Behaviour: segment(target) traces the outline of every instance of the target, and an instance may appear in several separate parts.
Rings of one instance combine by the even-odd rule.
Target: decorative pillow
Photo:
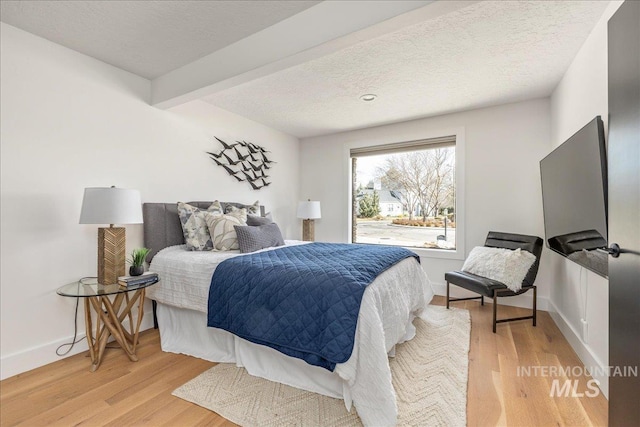
[[[247,218],[246,224],[249,226],[260,226],[269,224],[273,223],[273,222],[270,216],[268,217],[262,217],[253,215],[249,215]]]
[[[239,248],[241,253],[247,253],[270,247],[283,246],[284,242],[280,229],[276,223],[265,224],[267,225],[253,226],[234,226],[237,236]]]
[[[213,250],[224,251],[239,249],[237,235],[234,226],[242,226],[243,224],[237,216],[229,215],[225,215],[221,216],[211,216],[207,218],[207,225],[212,241]]]
[[[216,214],[223,215],[224,213],[224,211],[221,204],[218,200],[216,200],[209,206],[210,207],[206,210]]]
[[[260,205],[258,200],[254,204],[250,205],[240,205],[241,208],[245,208],[246,209],[248,214],[251,215],[260,215]],[[232,212],[232,209],[236,209],[238,208],[232,205],[227,205],[225,211],[226,214]]]
[[[520,290],[524,279],[529,270],[536,260],[536,257],[528,251],[519,249],[513,250],[500,248],[482,247],[473,248],[461,269],[467,272],[498,281],[506,285],[511,291],[516,292]]]
[[[222,216],[222,211],[221,206],[215,202],[205,211],[187,203],[179,202],[177,204],[178,212],[183,231],[183,233],[188,250],[197,251],[213,250],[213,244],[207,224],[207,217]]]
[[[239,219],[242,223],[244,225],[246,224],[248,216],[246,208],[238,208],[234,206],[227,206],[226,212],[225,215],[230,215],[235,217]]]

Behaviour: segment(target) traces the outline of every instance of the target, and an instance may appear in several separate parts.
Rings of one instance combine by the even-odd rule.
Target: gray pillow
[[[273,223],[272,219],[269,217],[263,217],[252,215],[248,215],[246,222],[247,226],[260,226],[269,224]]]
[[[270,247],[283,246],[284,242],[280,229],[276,223],[269,224],[258,226],[234,226],[237,236],[239,248],[241,253],[247,253]]]

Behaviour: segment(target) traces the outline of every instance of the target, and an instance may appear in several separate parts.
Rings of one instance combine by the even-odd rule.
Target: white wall
[[[316,240],[344,242],[348,239],[349,203],[348,147],[414,140],[431,136],[440,130],[463,129],[465,137],[465,206],[466,226],[465,247],[467,254],[474,246],[483,245],[488,230],[504,231],[542,236],[544,231],[538,161],[550,151],[549,98],[487,108],[318,137],[303,139],[301,143],[300,172],[300,199],[320,200],[322,205],[322,219],[316,221]],[[444,294],[444,272],[461,268],[463,260],[424,258],[422,263],[437,292]],[[546,249],[538,277],[540,309],[545,309],[549,293]],[[531,306],[531,295],[503,299],[505,304]],[[462,295],[464,291],[457,291],[455,295]]]
[[[551,253],[549,259],[551,263],[551,278],[550,309],[555,320],[586,366],[603,368],[608,366],[608,280],[589,271],[555,253]],[[608,91],[607,22],[623,2],[612,2],[587,39],[551,96],[551,134],[553,147],[558,146],[599,114],[604,122],[606,132],[608,128]],[[608,396],[608,377],[597,374],[604,394]],[[587,331],[585,336],[581,319],[585,319],[587,323]]]
[[[193,102],[169,111],[159,110],[148,105],[151,82],[7,25],[1,23],[1,211],[0,350],[2,378],[57,360],[54,350],[59,344],[69,341],[73,333],[73,299],[55,295],[56,288],[84,276],[95,276],[97,265],[97,225],[78,225],[83,189],[90,186],[111,186],[140,189],[144,201],[166,202],[215,199],[252,203],[258,198],[270,210],[288,238],[300,238],[300,225],[294,214],[298,193],[298,139],[202,102]],[[247,183],[239,183],[210,161],[204,151],[219,148],[213,142],[213,135],[231,140],[240,138],[260,144],[271,150],[277,163],[272,170],[272,185],[259,191],[250,190]],[[127,250],[142,246],[142,225],[127,226]],[[144,325],[150,325],[150,310],[146,310]],[[85,329],[81,311],[80,315],[81,335]],[[73,353],[87,348],[83,343]]]

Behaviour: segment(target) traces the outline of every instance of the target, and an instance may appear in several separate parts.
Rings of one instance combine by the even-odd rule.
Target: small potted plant
[[[147,248],[139,248],[133,250],[130,257],[129,262],[131,265],[129,271],[130,276],[138,276],[144,274],[144,263],[148,254],[151,250]]]

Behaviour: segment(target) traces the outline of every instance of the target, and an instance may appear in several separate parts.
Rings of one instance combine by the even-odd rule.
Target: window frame
[[[347,216],[346,241],[353,244],[351,232],[352,226],[352,173],[351,150],[361,148],[393,144],[405,144],[409,141],[427,141],[431,139],[437,139],[449,135],[455,136],[455,152],[456,220],[456,246],[455,250],[428,248],[404,247],[418,254],[422,258],[428,258],[461,260],[465,259],[466,222],[465,195],[465,131],[464,127],[433,130],[417,130],[413,132],[403,132],[402,136],[391,140],[387,137],[381,137],[363,141],[352,141],[345,143],[343,157],[344,184],[347,188],[346,211],[342,213]]]

